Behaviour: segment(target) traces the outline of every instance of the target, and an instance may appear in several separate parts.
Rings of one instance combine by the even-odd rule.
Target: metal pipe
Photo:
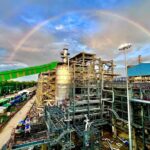
[[[131,99],[130,101],[141,103],[148,104],[150,104],[150,101],[148,101],[140,99]]]
[[[104,79],[103,79],[103,73],[102,73],[102,84],[101,84],[102,91],[109,92],[112,93],[112,101],[106,101],[111,103],[114,103],[114,91],[113,90],[106,90],[106,89],[104,89]],[[103,102],[103,98],[102,98],[102,95],[101,96]],[[102,94],[102,93],[101,94]]]
[[[145,142],[145,126],[144,128],[145,125],[144,120],[145,122],[144,113],[144,106],[142,104],[141,108],[141,112],[142,124],[142,136],[143,146],[143,150],[145,150],[146,145]]]
[[[120,118],[116,111],[113,109],[106,109],[112,112],[116,118],[117,119],[125,123],[127,123],[129,122],[125,120],[121,118]]]
[[[131,119],[131,108],[129,95],[128,82],[128,77],[127,66],[126,51],[127,50],[123,50],[124,52],[125,62],[125,66],[126,80],[127,95],[127,101],[128,115],[128,125],[129,139],[129,150],[132,150],[132,134]]]
[[[128,49],[133,45],[130,43],[127,43],[120,45],[119,49],[118,47],[119,50],[124,52],[125,66],[126,81],[127,96],[127,101],[128,115],[128,127],[129,141],[129,150],[130,150],[134,149],[132,147],[132,134],[131,119],[131,115],[130,117],[131,113],[131,108],[129,94],[128,83],[128,79],[127,64],[126,53],[126,49]]]
[[[102,97],[102,93],[103,91],[112,93],[112,101],[106,101],[112,104],[112,110],[116,111],[114,109],[114,91],[112,90],[108,90],[104,89],[104,85],[103,72],[102,73],[102,80],[101,89],[102,87],[101,92],[101,96],[102,104],[103,104],[104,100],[105,101]],[[113,117],[112,122],[114,125],[115,128],[114,117],[114,116],[111,117]],[[104,106],[102,105],[102,110],[103,112],[104,110]],[[102,114],[103,116],[103,113]],[[117,114],[117,113],[116,112],[116,114]]]
[[[89,97],[90,93],[89,83],[89,79],[87,85],[88,83],[87,91],[88,89],[87,93],[88,91],[88,102],[87,100],[88,104],[88,118],[90,114],[90,105],[89,100],[90,102],[90,95]],[[89,68],[88,70],[88,79],[89,77]]]
[[[106,140],[109,146],[110,150],[114,150],[114,149],[108,140]]]

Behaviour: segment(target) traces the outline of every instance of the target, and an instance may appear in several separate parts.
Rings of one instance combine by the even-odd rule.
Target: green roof
[[[10,100],[9,98],[3,98],[5,99],[0,99],[0,103],[6,102]]]
[[[3,107],[7,107],[7,108],[12,105],[9,103],[7,103],[3,105]]]

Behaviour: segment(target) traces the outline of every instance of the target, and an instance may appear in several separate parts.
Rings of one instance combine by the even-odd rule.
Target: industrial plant
[[[61,53],[62,61],[38,66],[8,71],[0,72],[0,82],[2,83],[8,80],[23,76],[38,74],[38,79],[37,84],[34,83],[17,90],[16,91],[12,89],[13,93],[8,90],[6,95],[2,94],[7,90],[1,90],[8,85],[1,84],[0,114],[0,145],[2,150],[12,149],[13,150],[64,150],[146,150],[150,150],[150,63],[142,63],[140,55],[136,65],[130,66],[125,65],[127,76],[125,77],[121,77],[116,73],[114,71],[116,65],[113,60],[103,60],[93,53],[81,52],[72,57],[71,57],[68,49],[64,48]],[[132,45],[129,44],[120,46],[120,50],[124,51]],[[27,104],[27,109],[24,108]]]

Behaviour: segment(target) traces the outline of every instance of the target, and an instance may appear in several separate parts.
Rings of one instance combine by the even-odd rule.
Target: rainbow
[[[48,22],[57,19],[55,18],[60,18],[58,17],[65,15],[63,14],[59,15],[61,16],[51,17],[45,20],[38,24],[27,33],[18,43],[15,47],[13,52],[8,59],[8,60],[12,60],[14,57],[16,53],[27,40],[36,32],[42,27],[48,23]],[[99,15],[105,15],[117,18],[130,24],[134,26],[138,29],[144,33],[149,37],[150,37],[150,31],[148,30],[143,26],[137,22],[135,22],[135,21],[123,16],[117,14],[109,11],[98,10],[94,10],[94,14]],[[88,10],[84,11],[86,10],[80,10],[77,12],[90,12],[91,10],[90,11]]]

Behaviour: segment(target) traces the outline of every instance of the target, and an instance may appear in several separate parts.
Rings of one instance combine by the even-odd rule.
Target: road
[[[0,149],[1,149],[3,145],[7,143],[10,138],[11,134],[13,129],[16,128],[17,125],[20,120],[24,119],[31,108],[32,107],[35,100],[35,96],[30,100],[22,107],[20,111],[17,112],[15,116],[11,118],[11,119],[3,129],[0,134]]]

